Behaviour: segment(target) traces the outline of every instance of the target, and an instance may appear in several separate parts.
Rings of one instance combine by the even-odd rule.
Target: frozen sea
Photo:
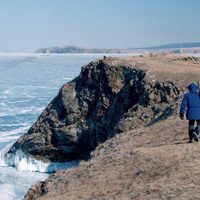
[[[47,104],[55,97],[63,84],[71,80],[80,73],[81,66],[95,59],[104,56],[102,55],[75,55],[71,54],[67,55],[57,55],[22,53],[17,54],[15,53],[0,53],[0,153],[2,154],[6,148],[16,141],[21,135],[25,133],[32,123],[36,121],[38,117]],[[28,163],[21,163],[20,167],[17,168],[9,166],[3,165],[1,159],[0,176],[0,182],[1,200],[22,200],[28,188],[37,181],[45,179],[48,175],[47,173],[33,172],[33,166],[24,166]]]

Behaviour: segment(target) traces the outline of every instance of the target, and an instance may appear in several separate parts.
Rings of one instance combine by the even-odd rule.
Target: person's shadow
[[[184,144],[188,143],[188,138],[186,137],[184,138],[180,141],[178,141],[174,143],[175,145]]]
[[[189,139],[186,137],[184,138],[180,141],[175,142],[174,144],[176,145],[188,143],[187,140]],[[194,130],[197,134],[198,135],[199,135],[198,132],[198,127],[196,126]]]

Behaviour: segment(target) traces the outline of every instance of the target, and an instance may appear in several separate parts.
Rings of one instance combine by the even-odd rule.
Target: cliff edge
[[[167,118],[174,113],[184,89],[181,87],[186,85],[191,80],[198,80],[199,75],[194,70],[199,70],[195,60],[191,60],[189,63],[182,60],[171,55],[149,55],[145,56],[125,58],[107,58],[94,61],[83,67],[79,76],[63,86],[58,94],[42,113],[26,134],[21,137],[13,146],[8,153],[12,154],[16,153],[19,149],[27,155],[46,162],[69,161],[77,159],[87,159],[91,151],[101,143],[119,133],[143,127]],[[193,72],[189,71],[193,66]],[[183,62],[187,63],[184,66]]]
[[[43,160],[68,160],[87,157],[90,153],[90,161],[81,161],[79,167],[66,171],[59,171],[52,175],[45,181],[37,184],[29,190],[25,198],[26,200],[39,199],[44,200],[67,199],[71,200],[82,199],[118,199],[122,200],[137,199],[141,200],[152,199],[199,199],[199,168],[200,160],[198,143],[187,144],[187,122],[179,119],[178,112],[180,101],[188,83],[192,81],[198,81],[200,76],[200,63],[199,58],[170,55],[150,55],[126,58],[107,58],[95,61],[83,67],[80,76],[63,86],[57,97],[51,102],[28,132],[13,146],[13,150],[20,148],[26,153]]]

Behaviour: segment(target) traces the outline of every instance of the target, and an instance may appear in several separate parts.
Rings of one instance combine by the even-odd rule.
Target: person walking
[[[188,121],[189,119],[188,129],[189,139],[188,143],[192,143],[193,138],[197,143],[199,141],[200,125],[200,95],[199,91],[198,84],[194,82],[193,82],[189,84],[188,87],[189,92],[185,94],[181,104],[180,111],[180,117],[183,121],[184,119],[184,114],[186,109],[186,117]],[[195,121],[196,123],[196,129],[195,126]]]

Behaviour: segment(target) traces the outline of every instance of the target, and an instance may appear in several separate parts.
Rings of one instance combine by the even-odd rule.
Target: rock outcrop
[[[59,171],[52,175],[46,180],[37,184],[30,189],[25,197],[26,200],[38,199],[43,200],[54,200],[67,199],[72,200],[81,199],[85,200],[92,199],[100,200],[105,199],[127,200],[136,199],[140,200],[157,199],[199,199],[199,169],[200,157],[198,144],[187,144],[187,122],[179,119],[178,110],[181,98],[189,82],[194,81],[198,82],[200,75],[200,63],[186,62],[184,57],[164,55],[150,55],[120,59],[110,58],[93,62],[83,68],[80,76],[63,86],[58,96],[52,101],[26,135],[15,144],[13,149],[21,148],[24,152],[42,159],[55,160],[57,154],[59,160],[73,159],[87,154],[95,148],[91,153],[91,158],[87,161],[81,161],[79,167],[66,171]],[[38,152],[33,148],[38,147]]]
[[[144,62],[147,56],[143,57],[132,57],[131,60],[114,58],[107,58],[90,63],[82,68],[80,75],[76,78],[62,87],[59,93],[55,98],[42,113],[25,135],[24,135],[14,144],[9,153],[14,153],[20,148],[24,153],[44,161],[68,161],[83,158],[87,158],[90,152],[97,146],[118,133],[145,126],[170,116],[177,105],[177,101],[182,91],[175,83],[168,79],[158,80],[154,80],[155,76],[160,74],[154,70],[148,69],[147,65],[137,62],[138,58]],[[153,59],[152,56],[148,59]]]

